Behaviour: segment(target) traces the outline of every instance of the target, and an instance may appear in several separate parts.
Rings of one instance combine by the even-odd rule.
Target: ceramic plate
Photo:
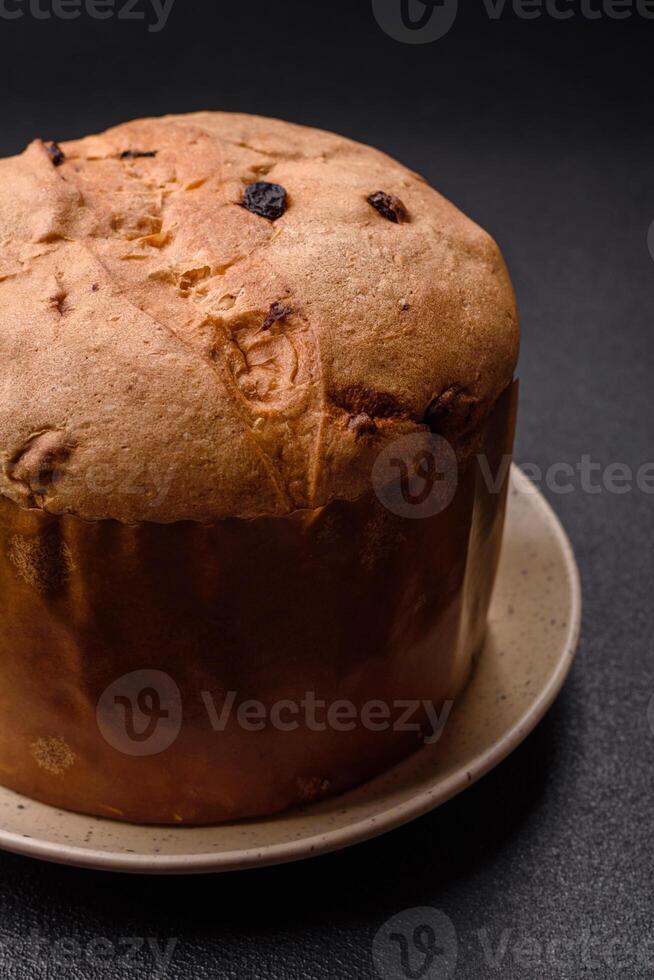
[[[433,809],[469,786],[505,758],[541,720],[564,683],[574,656],[580,624],[581,598],[577,567],[567,536],[547,503],[525,476],[513,467],[506,532],[486,645],[470,686],[450,717],[440,742],[425,747],[404,763],[356,790],[338,798],[272,818],[201,828],[162,828],[131,825],[64,812],[0,788],[0,848],[51,861],[114,871],[161,873],[190,873],[223,871],[293,861],[348,846],[393,829]]]

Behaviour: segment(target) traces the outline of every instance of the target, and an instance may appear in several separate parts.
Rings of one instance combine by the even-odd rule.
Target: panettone
[[[368,705],[408,701],[437,705],[459,696],[481,644],[499,547],[514,416],[518,327],[514,295],[495,242],[417,176],[378,151],[331,134],[245,114],[199,113],[130,123],[69,144],[36,141],[20,156],[0,161],[0,581],[0,781],[21,792],[63,807],[129,820],[194,824],[263,814],[339,792],[393,763],[418,745],[419,732],[369,721]],[[394,465],[406,487],[429,476],[424,462],[448,446],[453,464],[439,503],[410,512],[420,493],[395,506],[387,491]],[[305,706],[313,698],[327,707],[340,703],[341,722],[314,723]]]

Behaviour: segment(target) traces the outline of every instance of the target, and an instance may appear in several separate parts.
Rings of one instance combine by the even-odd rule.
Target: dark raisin
[[[367,198],[368,203],[378,211],[385,218],[396,223],[403,223],[409,220],[408,213],[404,204],[398,197],[378,190]]]
[[[374,435],[377,431],[377,427],[373,419],[366,413],[362,413],[348,419],[348,429],[355,432],[357,437],[364,435]]]
[[[246,187],[243,199],[243,206],[251,212],[274,221],[282,216],[287,206],[287,192],[281,185],[260,181]]]
[[[267,330],[276,322],[283,319],[292,312],[291,308],[280,302],[274,302],[271,306],[267,315],[262,325],[261,330]]]
[[[93,292],[97,292],[99,289],[100,288],[98,283],[94,283],[91,287]]]
[[[45,144],[46,150],[54,166],[57,167],[63,163],[65,159],[65,155],[58,144],[53,141]]]
[[[151,158],[156,157],[158,151],[125,150],[120,155],[120,160],[142,158]]]
[[[337,392],[331,392],[331,397],[335,404],[353,417],[364,414],[374,418],[409,418],[409,411],[392,394],[373,391],[361,385],[355,384]]]
[[[454,429],[462,431],[468,426],[473,416],[474,400],[467,392],[457,386],[453,385],[446,389],[430,403],[425,413],[424,421],[434,433],[445,434]]]

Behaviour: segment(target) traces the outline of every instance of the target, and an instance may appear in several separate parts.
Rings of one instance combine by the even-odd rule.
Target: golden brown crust
[[[495,242],[414,174],[377,151],[338,136],[269,119],[217,112],[136,121],[61,147],[66,158],[58,163],[40,140],[18,157],[0,161],[0,365],[0,492],[21,505],[84,518],[166,522],[282,514],[360,495],[369,487],[372,462],[387,440],[422,425],[428,406],[445,407],[468,428],[479,422],[511,379],[517,358],[518,328],[513,291]],[[285,187],[288,209],[273,222],[242,207],[244,187],[262,179]],[[366,199],[380,190],[401,201],[409,220],[392,221]]]

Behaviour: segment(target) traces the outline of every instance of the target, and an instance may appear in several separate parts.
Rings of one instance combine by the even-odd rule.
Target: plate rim
[[[500,737],[474,758],[468,766],[438,779],[438,786],[425,787],[407,799],[393,805],[377,816],[368,816],[327,833],[260,847],[250,846],[220,854],[204,851],[197,854],[163,855],[114,852],[42,840],[0,828],[0,848],[18,855],[91,870],[138,874],[192,875],[246,870],[285,864],[338,851],[372,839],[404,826],[450,800],[481,779],[510,755],[540,723],[560,692],[573,664],[580,636],[582,616],[582,591],[580,574],[572,546],[558,515],[539,489],[513,462],[511,468],[512,488],[529,488],[528,492],[535,496],[560,547],[570,582],[570,614],[561,654],[549,679],[524,714]],[[90,821],[102,819],[89,817]]]

